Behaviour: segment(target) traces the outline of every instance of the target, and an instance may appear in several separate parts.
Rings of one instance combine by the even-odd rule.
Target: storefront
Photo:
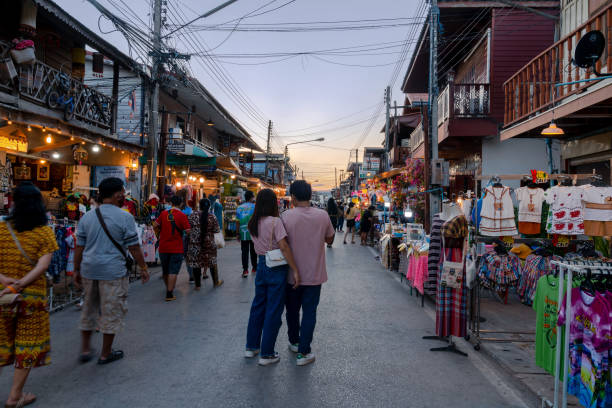
[[[23,123],[5,119],[0,129],[0,179],[1,209],[6,212],[10,206],[10,192],[15,185],[25,181],[31,182],[40,189],[45,199],[48,210],[55,216],[79,219],[78,202],[89,207],[89,200],[94,193],[99,182],[106,177],[118,177],[125,182],[129,194],[138,200],[140,191],[140,172],[138,158],[142,151],[139,147],[107,138],[94,142],[88,138],[79,137],[76,132],[68,134],[57,128],[48,128],[32,123]]]

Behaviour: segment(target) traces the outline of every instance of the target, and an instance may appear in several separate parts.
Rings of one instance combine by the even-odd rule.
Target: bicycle
[[[71,78],[62,72],[59,71],[57,80],[56,89],[52,89],[47,95],[47,105],[52,109],[57,109],[59,108],[64,110],[64,119],[69,122],[74,116],[75,103],[74,94],[74,90],[71,84]]]

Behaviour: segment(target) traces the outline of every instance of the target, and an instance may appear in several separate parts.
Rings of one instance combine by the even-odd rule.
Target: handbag
[[[266,265],[267,267],[271,268],[284,265],[287,265],[287,261],[284,256],[280,249],[275,249],[273,250],[268,250],[265,255]],[[273,241],[274,235],[274,228],[276,223],[275,219],[274,224],[271,232],[270,241],[270,247]]]
[[[109,231],[99,208],[95,208],[95,212],[102,227],[107,236],[111,241],[116,248],[120,251],[122,255],[125,259],[125,265],[128,271],[131,271],[134,265],[134,261],[132,257],[128,255],[124,249],[112,236]]]
[[[216,232],[218,233],[214,233],[214,240],[217,248],[224,248],[226,244],[224,238],[223,233],[221,232]]]
[[[442,272],[440,282],[441,286],[454,289],[458,289],[462,287],[463,281],[463,270],[466,250],[465,249],[465,244],[462,253],[462,258],[461,262],[447,261],[445,258],[445,250],[444,237],[443,242],[442,253],[443,257],[442,268]]]

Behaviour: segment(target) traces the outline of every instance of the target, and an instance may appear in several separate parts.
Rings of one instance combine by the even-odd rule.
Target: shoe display
[[[311,353],[304,355],[300,353],[297,356],[296,361],[298,366],[303,366],[311,363],[315,361],[315,357],[314,353],[311,352]]]
[[[276,353],[272,356],[260,357],[258,364],[262,366],[265,366],[277,363],[281,360],[278,353]]]

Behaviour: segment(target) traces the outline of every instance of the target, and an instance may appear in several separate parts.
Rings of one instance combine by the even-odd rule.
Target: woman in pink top
[[[277,363],[280,359],[278,353],[274,349],[278,333],[282,322],[281,318],[285,303],[285,295],[288,271],[291,266],[295,287],[299,286],[300,278],[292,253],[287,241],[287,235],[283,223],[279,217],[277,198],[272,189],[264,189],[257,194],[254,212],[249,222],[248,227],[258,258],[257,272],[255,280],[255,295],[251,308],[247,332],[247,337],[245,357],[249,358],[254,357],[261,351],[259,365],[266,365]],[[276,249],[281,250],[288,264],[271,268],[266,265],[265,253]]]

